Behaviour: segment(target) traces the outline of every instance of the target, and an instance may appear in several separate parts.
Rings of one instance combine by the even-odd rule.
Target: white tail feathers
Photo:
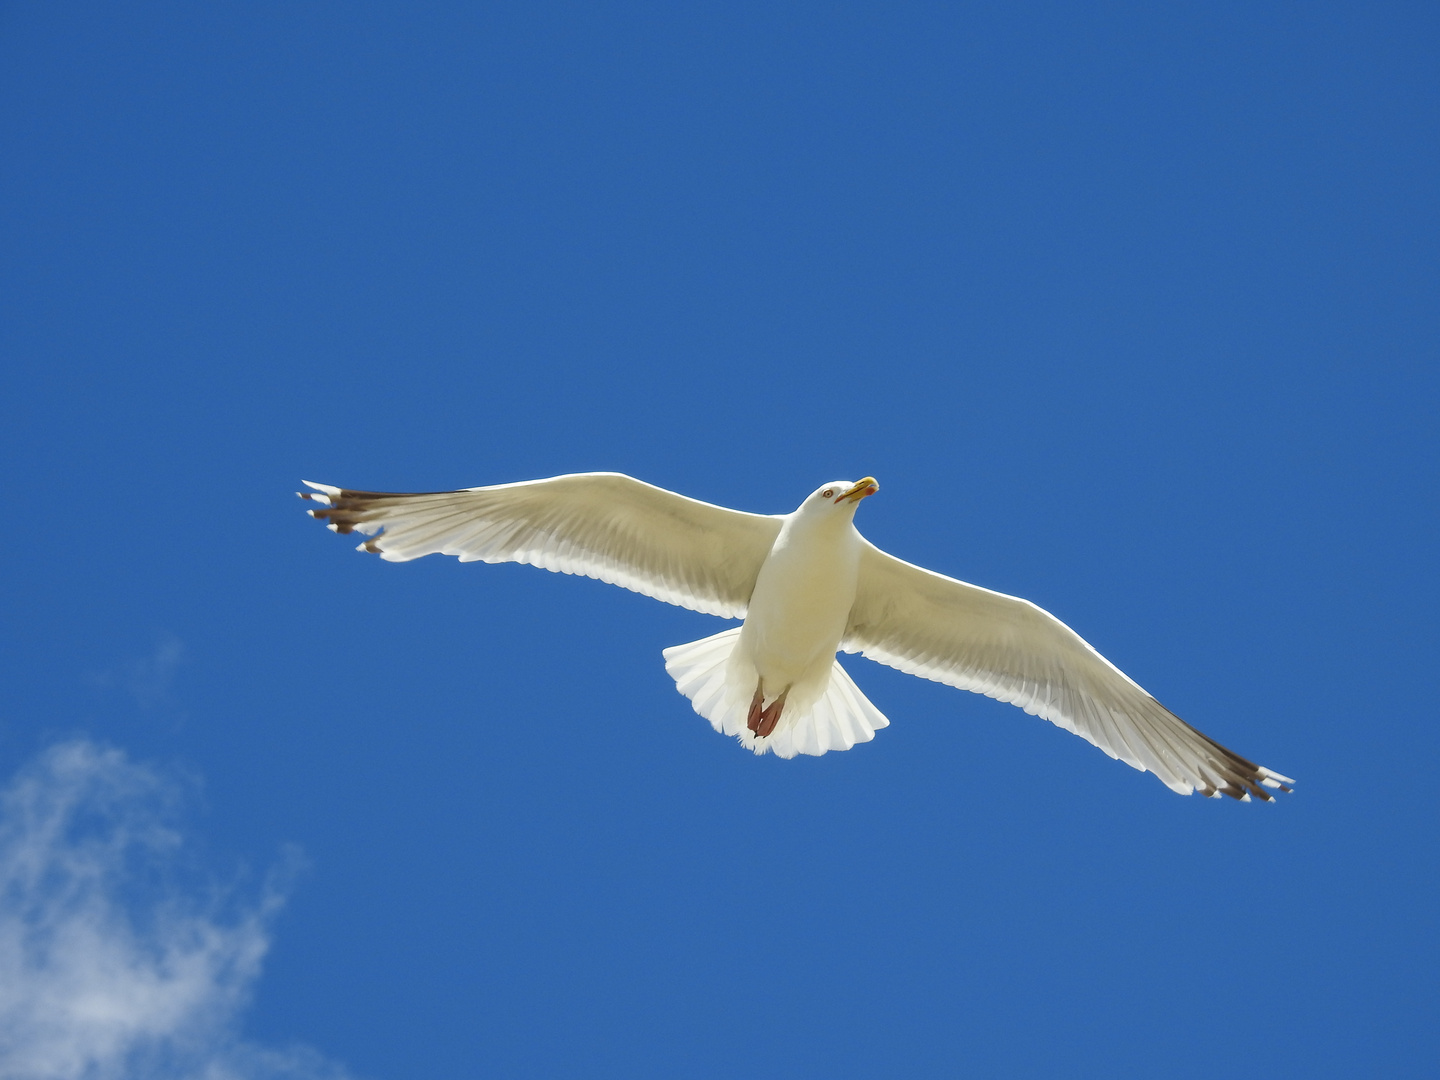
[[[741,629],[736,627],[710,637],[663,650],[666,668],[682,694],[689,698],[696,712],[705,717],[716,731],[738,738],[742,745],[760,755],[770,751],[785,759],[800,753],[817,756],[832,750],[844,750],[872,739],[875,731],[888,725],[889,721],[864,695],[837,661],[833,662],[828,682],[817,698],[809,703],[790,697],[775,730],[768,737],[758,738],[745,724],[757,679],[749,665],[730,663]]]

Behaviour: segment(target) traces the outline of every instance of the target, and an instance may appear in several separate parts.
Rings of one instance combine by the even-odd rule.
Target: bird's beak
[[[852,500],[858,503],[859,500],[876,493],[879,489],[879,483],[872,477],[865,477],[859,481],[851,488],[835,499],[837,504]]]

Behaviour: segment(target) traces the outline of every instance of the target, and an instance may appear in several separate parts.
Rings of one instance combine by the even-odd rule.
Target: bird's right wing
[[[309,513],[340,534],[356,532],[372,537],[358,547],[390,561],[406,561],[432,553],[458,556],[463,561],[527,563],[553,571],[596,578],[676,605],[727,618],[743,618],[759,571],[782,525],[779,518],[728,509],[694,500],[619,473],[585,473],[540,480],[435,493],[406,494],[359,491],[305,482],[314,490],[300,496],[323,504]]]
[[[1012,703],[1078,735],[1139,770],[1151,771],[1174,791],[1271,800],[1267,787],[1287,790],[1291,780],[1234,754],[1184,722],[1120,671],[1060,620],[1028,601],[958,581],[899,560],[864,541],[857,596],[842,647],[906,672]]]

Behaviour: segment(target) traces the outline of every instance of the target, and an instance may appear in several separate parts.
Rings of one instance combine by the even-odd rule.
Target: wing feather
[[[412,494],[361,491],[311,483],[302,497],[322,504],[308,512],[340,534],[357,533],[370,537],[358,547],[390,561],[406,561],[434,553],[456,556],[462,561],[527,563],[558,572],[593,577],[670,603],[727,618],[743,618],[760,568],[781,528],[780,518],[737,511],[694,500],[618,473],[591,473],[456,491]]]
[[[1289,790],[1292,780],[1235,754],[1185,723],[1120,671],[1060,620],[1028,601],[975,586],[908,564],[867,543],[863,545],[857,596],[842,647],[908,673],[1010,702],[1086,739],[1111,756],[1156,776],[1176,792],[1271,800],[1269,789]]]

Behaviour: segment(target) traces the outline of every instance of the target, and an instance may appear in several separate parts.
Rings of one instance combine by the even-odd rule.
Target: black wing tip
[[[1237,770],[1217,784],[1197,785],[1196,789],[1205,796],[1213,798],[1223,795],[1238,801],[1258,801],[1272,803],[1276,801],[1276,792],[1288,794],[1293,792],[1294,780],[1262,767],[1252,765],[1242,772]]]
[[[1216,762],[1219,784],[1209,783],[1202,787],[1197,784],[1197,789],[1209,797],[1224,795],[1239,801],[1257,800],[1269,803],[1276,801],[1274,792],[1292,793],[1295,780],[1253,762],[1230,750],[1202,733],[1196,732],[1213,748],[1220,760]]]
[[[322,504],[317,508],[308,509],[306,513],[314,519],[324,522],[330,530],[340,535],[348,535],[358,531],[366,531],[365,524],[381,500],[407,499],[410,494],[375,492],[341,488],[301,481],[314,490],[307,492],[296,492],[300,498]],[[377,554],[382,552],[378,535],[366,541],[357,549]]]

